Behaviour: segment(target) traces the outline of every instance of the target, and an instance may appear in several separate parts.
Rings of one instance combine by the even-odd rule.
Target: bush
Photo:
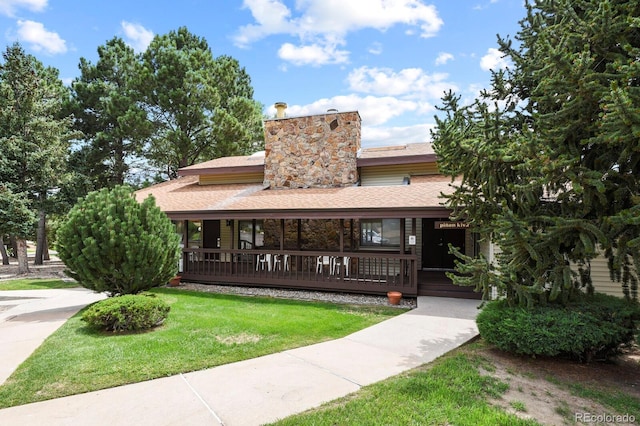
[[[149,329],[161,324],[166,318],[169,312],[170,308],[165,302],[153,296],[145,295],[124,295],[103,300],[92,305],[83,313],[82,320],[86,322],[92,327],[102,330],[118,332],[127,331],[137,331]]]
[[[640,317],[640,308],[637,303],[602,294],[598,294],[591,296],[585,296],[566,306],[553,305],[539,306],[530,309],[522,307],[511,307],[503,300],[488,303],[478,316],[476,320],[481,337],[499,349],[517,354],[533,356],[569,356],[580,360],[589,361],[596,357],[607,358],[617,353],[622,345],[631,343],[635,338],[636,324]]]
[[[105,189],[91,193],[79,201],[69,213],[67,219],[60,227],[57,234],[57,249],[60,257],[67,267],[65,273],[75,279],[83,286],[98,292],[106,292],[111,295],[135,294],[167,283],[176,273],[180,253],[178,236],[173,225],[166,215],[156,206],[153,197],[149,197],[140,203],[134,199],[131,189],[121,186],[111,190]]]

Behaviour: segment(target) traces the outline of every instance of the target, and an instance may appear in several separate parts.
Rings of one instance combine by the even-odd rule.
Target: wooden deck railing
[[[296,288],[374,294],[384,294],[391,290],[401,291],[408,296],[415,296],[417,292],[417,279],[416,256],[409,254],[396,254],[384,252],[321,252],[300,251],[208,249],[184,248],[182,279],[215,284],[231,283],[258,286]]]

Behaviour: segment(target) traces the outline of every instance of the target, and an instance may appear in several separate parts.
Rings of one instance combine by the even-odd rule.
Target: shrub
[[[156,206],[153,197],[149,197],[140,203],[136,201],[130,189],[121,185],[111,190],[105,189],[91,193],[79,201],[69,213],[67,219],[60,227],[57,234],[57,244],[58,254],[67,267],[65,273],[75,279],[83,286],[98,292],[106,292],[110,295],[136,294],[154,287],[166,284],[176,273],[180,253],[178,236],[173,225],[166,215]]]
[[[476,320],[480,334],[486,341],[500,349],[517,354],[533,356],[569,356],[582,360],[589,361],[595,357],[609,357],[618,352],[622,345],[631,343],[635,339],[636,324],[640,317],[640,308],[637,303],[602,294],[598,294],[591,296],[585,296],[567,306],[551,305],[529,308],[508,306],[505,300],[491,302],[487,304],[478,316]]]
[[[170,308],[165,302],[153,296],[145,295],[125,295],[102,300],[92,305],[82,314],[82,320],[88,323],[91,327],[103,330],[117,332],[146,330],[161,324],[166,318],[169,312]]]

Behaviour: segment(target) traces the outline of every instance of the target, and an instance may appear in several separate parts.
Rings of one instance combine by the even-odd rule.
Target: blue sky
[[[496,35],[515,36],[525,12],[522,0],[186,0],[177,1],[156,0],[0,0],[0,36],[5,47],[17,41],[46,65],[59,69],[61,77],[67,84],[79,75],[78,64],[81,56],[95,63],[97,59],[97,47],[115,36],[121,37],[137,51],[143,51],[153,36],[185,26],[193,33],[206,39],[214,55],[226,54],[236,58],[251,76],[256,99],[264,105],[266,114],[274,115],[273,103],[280,101],[288,103],[287,115],[292,116],[321,113],[330,108],[346,111],[358,110],[362,118],[364,147],[369,147],[427,141],[443,91],[451,89],[470,101],[490,80],[490,70],[508,66],[497,51]]]

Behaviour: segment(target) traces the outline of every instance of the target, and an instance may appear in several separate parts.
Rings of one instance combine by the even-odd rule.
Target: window
[[[201,238],[202,225],[201,221],[187,221],[188,246],[190,248],[201,248]]]
[[[361,220],[361,232],[360,245],[366,247],[400,247],[400,219],[375,219],[373,220]]]
[[[177,233],[180,238],[180,246],[184,248],[184,228],[185,222],[181,220],[179,221],[172,220],[173,225],[174,223],[176,233]]]
[[[241,249],[252,249],[262,247],[264,246],[264,232],[262,220],[248,220],[242,221],[242,220],[238,222],[239,234],[239,242],[238,247]]]

